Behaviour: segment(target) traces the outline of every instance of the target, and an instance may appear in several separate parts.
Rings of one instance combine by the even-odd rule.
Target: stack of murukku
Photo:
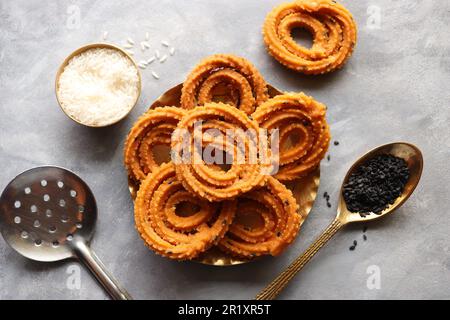
[[[213,246],[234,256],[247,259],[264,255],[278,255],[294,240],[304,219],[298,212],[298,205],[291,191],[283,183],[303,177],[318,166],[326,151],[330,140],[329,128],[325,118],[326,106],[301,93],[287,93],[269,98],[267,84],[257,69],[245,59],[231,55],[220,54],[206,58],[190,73],[183,85],[179,106],[168,106],[149,110],[139,118],[130,131],[125,144],[124,161],[130,178],[139,188],[135,202],[135,221],[137,230],[147,246],[159,254],[174,259],[183,260],[196,258]],[[161,164],[157,160],[157,146],[170,147],[170,161]],[[278,137],[279,143],[275,144],[274,136]]]

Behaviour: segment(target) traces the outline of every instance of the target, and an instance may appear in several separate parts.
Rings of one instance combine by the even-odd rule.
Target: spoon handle
[[[338,219],[335,219],[327,228],[322,234],[303,254],[296,259],[275,279],[265,288],[256,296],[256,300],[271,300],[275,299],[282,290],[286,287],[289,282],[311,259],[333,236],[343,225]]]
[[[115,300],[132,300],[132,297],[128,293],[112,276],[106,269],[104,265],[96,255],[83,240],[75,241],[74,249],[76,254],[80,260],[84,263],[111,297]]]

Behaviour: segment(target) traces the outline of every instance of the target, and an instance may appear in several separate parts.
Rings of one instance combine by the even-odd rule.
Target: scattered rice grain
[[[173,56],[175,52],[175,48],[173,47],[169,49],[171,50],[169,52],[171,56]]]
[[[155,56],[158,60],[160,57],[160,53],[157,49],[155,52]]]
[[[159,79],[160,78],[158,74],[156,72],[152,71],[151,73],[152,75],[155,79]]]
[[[164,63],[167,59],[168,57],[169,56],[165,55],[163,57],[162,56],[160,60],[159,58],[159,62],[162,63]]]
[[[136,44],[135,43],[131,38],[127,38],[127,42],[132,45]]]
[[[169,47],[169,43],[166,41],[162,41],[161,44],[166,47]]]
[[[154,57],[152,57],[145,62],[148,64],[150,64],[154,62],[156,58]]]
[[[145,40],[147,40],[148,42],[149,38],[149,32],[146,32],[145,36]]]
[[[103,40],[106,40],[108,36],[108,32],[106,31],[104,31],[103,36]]]

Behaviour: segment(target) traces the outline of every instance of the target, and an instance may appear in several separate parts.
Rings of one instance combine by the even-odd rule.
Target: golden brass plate
[[[320,167],[313,172],[304,178],[303,178],[287,184],[287,186],[293,193],[299,205],[299,212],[302,216],[304,221],[310,212],[317,195],[317,193],[320,181]],[[212,248],[193,261],[204,264],[216,266],[225,266],[236,265],[254,261],[257,259],[247,260],[231,256],[223,252],[216,248]],[[151,105],[149,109],[167,106],[180,106],[180,101],[182,84],[179,84],[166,92],[162,95]],[[129,190],[134,201],[139,187],[130,179],[128,178]],[[272,86],[268,85],[269,89],[269,95],[272,97],[283,93]]]

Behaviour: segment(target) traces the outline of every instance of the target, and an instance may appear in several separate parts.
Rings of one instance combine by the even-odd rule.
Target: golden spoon
[[[413,192],[417,185],[420,179],[423,167],[423,159],[421,151],[412,144],[401,142],[384,145],[370,151],[357,160],[347,173],[342,184],[340,194],[339,204],[336,218],[327,228],[305,252],[295,260],[274,280],[256,296],[256,300],[268,300],[275,299],[280,292],[286,287],[289,282],[333,236],[337,231],[347,224],[355,222],[367,222],[387,215],[393,212],[405,202]],[[402,194],[397,198],[395,202],[379,214],[369,213],[364,217],[358,213],[353,213],[348,210],[342,195],[343,188],[352,173],[362,164],[368,160],[380,154],[390,154],[405,160],[410,171],[410,175]]]

